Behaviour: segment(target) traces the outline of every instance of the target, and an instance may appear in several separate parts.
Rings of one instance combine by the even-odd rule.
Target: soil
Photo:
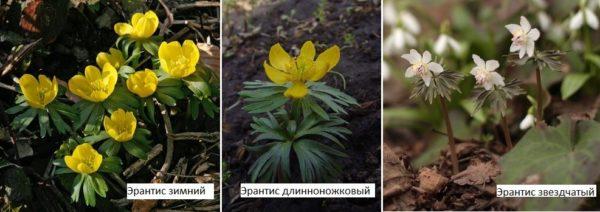
[[[78,8],[70,8],[64,15],[65,19],[61,27],[55,26],[59,30],[54,37],[46,39],[12,71],[0,79],[2,83],[13,86],[17,86],[12,79],[25,73],[55,76],[65,82],[76,73],[83,72],[84,67],[95,63],[96,54],[113,46],[117,38],[112,28],[113,24],[124,21],[123,15],[131,13],[122,8],[102,1],[97,12],[83,4]],[[43,139],[37,137],[37,119],[29,126],[30,131],[18,134],[10,129],[10,123],[14,117],[3,113],[0,117],[0,159],[5,159],[18,166],[10,168],[3,167],[0,171],[0,179],[10,177],[10,170],[23,169],[29,182],[29,187],[22,188],[23,192],[31,191],[31,195],[20,202],[12,202],[14,207],[21,203],[28,205],[25,211],[38,211],[131,210],[131,201],[124,201],[125,193],[112,188],[117,182],[106,178],[111,188],[107,194],[107,199],[97,198],[97,209],[86,207],[82,200],[78,203],[71,203],[69,190],[61,185],[58,178],[48,175],[52,167],[50,163],[54,158],[54,152],[68,136],[54,135]],[[199,178],[181,177],[175,181],[192,183],[200,181],[219,183],[219,144],[211,148],[212,143],[203,143],[192,141],[176,141],[170,172],[182,175],[199,175]],[[41,35],[26,31],[19,24],[21,14],[16,1],[6,14],[0,14],[0,19],[7,19],[0,27],[0,63],[6,64],[14,44],[5,41],[2,33],[13,32],[20,36],[23,44],[31,43]],[[150,124],[143,126],[152,132],[152,146],[163,143],[163,150],[152,160],[129,178],[123,180],[130,183],[149,183],[163,164],[166,150],[165,144],[166,138],[163,124],[159,114],[156,114],[158,127]],[[192,120],[185,115],[187,106],[182,101],[180,106],[171,108],[174,132],[219,132],[219,114],[214,118],[210,118],[201,112],[198,120]],[[200,42],[207,36],[212,37],[212,44],[219,46],[219,22],[212,24],[204,23],[199,31],[189,30],[180,36],[178,40],[191,39]],[[202,20],[215,19],[218,15],[218,9],[214,7],[206,8],[180,10],[175,13],[175,20],[187,19]],[[218,206],[218,197],[215,201],[163,201],[151,208],[181,209],[189,207],[214,204]],[[0,111],[4,111],[13,105],[16,94],[3,89],[0,95]],[[154,9],[162,23],[165,14],[158,1],[148,1],[135,9],[141,10]],[[17,154],[17,146],[22,144],[31,147],[33,155],[20,159]],[[138,160],[122,152],[119,156],[123,162],[123,171]],[[165,37],[169,38],[187,26],[179,24],[171,26]],[[108,27],[101,27],[97,19],[109,11],[109,18]],[[183,0],[181,1],[168,1],[168,6],[172,8],[181,3],[187,3],[191,1]],[[169,175],[165,180],[172,183],[175,178]],[[206,170],[196,165],[211,164]],[[2,205],[8,201],[3,199],[0,203]],[[5,180],[1,180],[0,185],[4,185]],[[204,171],[195,173],[201,169]]]
[[[225,4],[224,34],[223,87],[224,116],[223,123],[223,161],[229,168],[223,172],[230,177],[224,178],[223,211],[312,211],[380,211],[380,82],[380,6],[369,2],[339,1],[326,1],[324,20],[319,20],[315,15],[319,9],[320,1],[313,0],[309,1],[292,0],[263,3],[259,1],[258,6],[251,6],[245,0],[234,4]],[[344,91],[358,100],[361,106],[351,109],[349,115],[343,118],[350,122],[349,128],[353,133],[345,143],[349,158],[342,161],[344,171],[338,182],[343,183],[377,183],[376,199],[239,199],[239,183],[248,181],[248,170],[256,156],[248,154],[243,150],[242,145],[252,141],[254,137],[250,133],[251,116],[241,109],[238,94],[244,81],[267,80],[261,63],[267,59],[269,47],[278,42],[287,50],[293,49],[292,54],[296,54],[303,42],[308,40],[317,43],[317,52],[323,51],[326,47],[336,44],[341,47],[341,61],[334,70],[344,74],[348,86]],[[323,79],[328,85],[341,88],[343,83],[331,73]]]

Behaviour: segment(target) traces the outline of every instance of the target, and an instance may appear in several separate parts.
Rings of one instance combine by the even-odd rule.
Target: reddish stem
[[[537,105],[536,124],[539,126],[542,122],[543,124],[543,114],[542,116],[543,110],[542,93],[543,93],[541,81],[541,72],[539,66],[536,70],[537,90],[538,90],[537,99]]]
[[[452,127],[448,114],[445,97],[444,99],[440,97],[440,101],[443,115],[446,123],[447,133],[450,149],[452,166],[453,174],[457,174],[459,171],[459,165],[456,150]]]
[[[510,151],[513,147],[513,145],[511,137],[507,123],[506,118],[505,116],[502,116],[501,120],[501,124],[504,134],[504,138],[507,146]]]

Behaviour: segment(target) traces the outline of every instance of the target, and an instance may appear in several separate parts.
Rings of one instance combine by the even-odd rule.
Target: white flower
[[[422,78],[426,86],[429,86],[432,78],[433,74],[438,74],[444,71],[441,65],[437,63],[431,61],[431,55],[429,51],[425,51],[422,56],[415,49],[411,49],[409,54],[403,54],[401,57],[407,60],[411,65],[406,71],[405,77],[410,78],[414,76],[418,76]]]
[[[386,37],[383,44],[383,51],[385,55],[389,55],[393,53],[395,51],[402,51],[405,47],[406,46],[412,46],[416,45],[416,40],[414,36],[410,33],[400,28],[394,28],[391,33],[391,34]]]
[[[496,69],[499,67],[499,62],[496,60],[491,60],[485,61],[481,59],[478,55],[473,54],[472,57],[476,65],[471,71],[470,74],[474,76],[477,84],[483,86],[487,90],[491,90],[496,85],[500,86],[504,86],[504,79],[501,75],[494,71]]]
[[[591,9],[587,8],[583,7],[585,8],[580,9],[571,19],[569,23],[569,29],[575,31],[573,30],[577,30],[582,27],[583,24],[585,23],[590,27],[596,30],[599,26],[598,19]]]
[[[434,52],[439,55],[443,54],[449,46],[452,49],[456,55],[460,55],[462,52],[462,48],[458,42],[453,38],[445,34],[441,34],[435,42],[434,47]]]
[[[392,2],[394,1],[387,0],[383,2],[383,19],[384,23],[394,26],[397,24],[398,18],[396,12],[395,6]]]
[[[393,2],[388,0],[389,1],[384,1],[383,10],[383,22],[391,26],[395,27],[400,23],[402,27],[411,33],[416,34],[420,33],[420,25],[415,17],[409,12],[405,10],[399,12],[397,11]]]
[[[384,61],[382,61],[381,75],[384,81],[390,78],[390,68],[388,64]]]
[[[510,47],[510,52],[519,52],[519,58],[521,58],[527,53],[529,57],[533,56],[535,47],[535,42],[540,36],[540,32],[535,28],[531,29],[531,25],[525,17],[521,16],[520,21],[520,25],[514,24],[509,24],[505,26],[510,32],[513,36],[512,39],[512,43]]]
[[[401,21],[403,27],[407,30],[413,34],[417,34],[420,33],[420,25],[416,18],[409,12],[407,11],[402,11],[399,13],[400,23]]]
[[[533,126],[535,122],[536,118],[531,114],[527,114],[527,116],[520,122],[519,127],[521,130],[525,130]]]
[[[552,22],[550,16],[544,11],[539,11],[537,14],[538,21],[540,24],[541,29],[544,31],[548,31],[550,26],[551,26]]]

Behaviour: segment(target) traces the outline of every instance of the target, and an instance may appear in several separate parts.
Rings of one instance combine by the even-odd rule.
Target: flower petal
[[[328,72],[336,66],[339,61],[340,57],[340,50],[338,46],[334,45],[320,54],[317,58],[315,62],[315,73],[311,76],[309,80],[312,81],[317,81],[324,77],[327,72]]]
[[[527,53],[529,57],[535,56],[534,55],[535,43],[533,41],[529,40],[528,42],[527,40]]]
[[[540,33],[538,29],[535,28],[531,30],[528,34],[529,35],[527,35],[530,40],[535,41],[539,39],[540,35]]]
[[[421,55],[413,49],[411,49],[410,52],[410,54],[403,54],[401,57],[407,60],[410,64],[414,64],[418,63],[421,58]]]
[[[484,67],[485,67],[485,61],[478,56],[479,55],[474,54],[473,53],[472,58],[477,66]]]
[[[298,60],[301,61],[305,61],[303,60],[309,61],[307,60],[313,61],[315,57],[316,53],[316,51],[314,45],[312,41],[306,41],[302,46],[300,51],[300,55],[298,56]]]
[[[119,36],[130,35],[133,30],[133,26],[129,25],[131,24],[123,23],[118,23],[114,25],[114,30]]]
[[[501,86],[505,86],[504,79],[500,74],[496,72],[492,72],[490,76],[490,82],[495,85]]]
[[[431,55],[429,51],[425,51],[422,56],[421,62],[422,61],[424,63],[429,63],[431,60]]]
[[[505,25],[505,27],[510,33],[514,35],[514,34],[518,33],[522,30],[520,25],[514,24],[507,24],[509,25]]]
[[[428,66],[429,70],[433,72],[434,74],[438,74],[444,71],[442,66],[440,64],[433,62],[429,63]]]
[[[597,16],[589,9],[584,9],[584,11],[585,19],[588,25],[589,26],[594,29],[598,29],[598,25],[599,25]]]
[[[277,43],[271,47],[269,54],[269,63],[274,67],[280,70],[286,70],[288,65],[292,63],[293,63],[293,59],[291,57],[283,48],[279,43]]]
[[[489,60],[487,61],[486,61],[485,65],[485,69],[488,71],[493,71],[499,67],[499,62],[496,60]]]
[[[284,96],[288,97],[289,98],[298,99],[302,98],[308,94],[308,88],[303,84],[305,83],[298,83],[294,82],[293,85],[284,92]]]
[[[188,66],[196,66],[200,58],[200,54],[198,48],[194,42],[190,40],[185,40],[182,46],[182,50],[186,58],[188,58],[189,62]]]
[[[528,20],[523,16],[521,16],[520,19],[520,24],[523,31],[525,33],[529,32],[529,31],[531,28],[531,26]]]
[[[288,81],[289,74],[288,74],[277,69],[271,66],[265,61],[263,64],[264,68],[265,68],[265,72],[268,78],[272,81],[277,84],[283,84]]]
[[[81,163],[78,159],[72,156],[67,155],[67,156],[64,157],[64,161],[68,168],[76,172],[80,173],[79,169],[78,168],[78,164]]]
[[[435,42],[434,45],[434,52],[439,55],[445,52],[445,51],[447,47],[448,36],[441,34]]]
[[[583,24],[584,19],[583,15],[584,16],[582,11],[579,11],[570,19],[569,24],[569,29],[573,31],[579,29]]]
[[[407,68],[405,72],[405,76],[406,78],[410,78],[416,75],[416,71],[414,70],[412,66],[411,66]]]
[[[427,88],[428,87],[429,87],[432,77],[430,74],[427,74],[422,76],[422,80],[423,80]]]

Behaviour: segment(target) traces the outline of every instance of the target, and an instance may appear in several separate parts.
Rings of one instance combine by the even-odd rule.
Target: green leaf
[[[206,82],[200,79],[201,80],[186,80],[188,79],[184,80],[184,81],[189,90],[199,99],[203,99],[211,96],[211,92],[210,85]]]
[[[169,106],[176,106],[176,100],[170,96],[167,95],[159,92],[156,93],[156,98],[162,103]]]
[[[103,142],[99,149],[107,155],[109,156],[113,156],[117,155],[120,149],[121,145],[122,144],[111,139],[110,139]]]
[[[34,120],[38,113],[38,109],[33,108],[29,108],[29,109],[15,117],[11,123],[11,125],[14,129],[18,129],[19,132],[23,130],[30,125],[33,120]]]
[[[577,92],[585,83],[590,77],[591,75],[587,73],[569,73],[565,78],[562,83],[561,87],[561,91],[562,99],[565,100]]]
[[[157,86],[160,87],[178,87],[182,85],[182,81],[180,79],[174,78],[165,78],[160,80]]]
[[[71,198],[74,202],[78,202],[80,197],[81,189],[84,183],[84,175],[80,174],[77,174],[74,180],[73,192],[72,193]]]
[[[39,110],[38,115],[38,120],[40,131],[40,137],[43,138],[45,137],[47,133],[51,136],[50,121],[49,113],[44,110]]]
[[[110,136],[104,131],[102,131],[97,134],[89,136],[83,138],[84,141],[89,143],[93,145],[94,144],[99,141],[101,141],[109,138]]]
[[[65,122],[56,110],[50,109],[48,110],[51,119],[54,125],[60,134],[64,134],[71,131],[71,127]]]
[[[93,178],[89,175],[85,174],[87,175],[83,175],[83,189],[84,197],[86,205],[91,206],[95,206],[96,202],[96,199],[95,192],[96,194],[94,182]]]
[[[13,115],[14,114],[16,114],[28,108],[29,108],[26,103],[22,103],[22,104],[17,105],[7,109],[6,111],[5,109],[5,113]]]
[[[144,159],[144,161],[147,157],[147,153],[148,149],[147,150],[144,146],[137,144],[139,143],[133,140],[132,141],[124,142],[122,144],[126,151],[130,154],[140,159]]]
[[[145,50],[150,54],[154,56],[157,56],[158,49],[158,45],[151,40],[148,40],[144,42],[143,41],[142,45]]]
[[[175,99],[182,99],[185,97],[185,93],[183,91],[180,87],[159,87],[157,90],[157,92],[168,95],[174,98]]]
[[[88,120],[90,116],[95,109],[97,105],[97,104],[92,103],[84,100],[82,100],[75,104],[75,107],[81,112],[79,116],[79,118],[75,124],[75,129],[78,129],[82,127]]]
[[[135,71],[135,69],[130,66],[129,66],[123,65],[125,66],[121,66],[118,71],[119,75],[124,78],[128,78],[131,73],[132,75]]]
[[[145,109],[146,114],[152,123],[156,124],[155,111],[155,106],[153,101],[152,98],[146,98],[145,103]]]
[[[104,117],[104,108],[99,104],[94,104],[93,108],[88,118],[84,128],[84,134],[94,134],[99,132],[100,131],[100,127],[102,120]]]
[[[589,53],[584,55],[585,59],[591,62],[596,66],[599,68],[600,68],[600,56],[595,54]]]
[[[534,128],[528,131],[512,150],[501,158],[502,174],[497,181],[498,184],[521,184],[529,176],[536,174],[541,176],[539,184],[594,184],[600,175],[599,162],[600,158],[598,152],[600,152],[600,123],[590,120],[577,122],[566,118],[561,118],[561,123],[557,126],[550,126],[546,128]],[[581,198],[526,198],[522,210],[576,210],[581,202]]]
[[[99,171],[103,172],[112,173],[120,173],[122,170],[121,163],[122,163],[119,157],[115,156],[109,156],[105,158],[104,159],[99,170]]]
[[[95,192],[100,196],[102,197],[106,197],[106,193],[108,189],[107,185],[105,181],[102,176],[96,173],[90,175],[90,178],[94,187]]]

